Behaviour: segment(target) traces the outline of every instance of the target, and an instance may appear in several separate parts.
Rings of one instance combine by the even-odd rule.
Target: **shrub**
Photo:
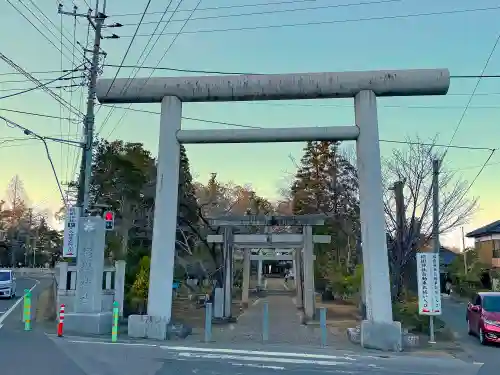
[[[140,259],[139,268],[135,280],[130,290],[130,296],[129,296],[131,303],[137,307],[141,315],[144,312],[147,304],[149,283],[150,264],[150,260],[148,256],[145,256]]]
[[[410,298],[406,301],[396,302],[393,306],[393,312],[395,321],[400,321],[404,328],[407,328],[409,332],[420,333],[429,333],[429,316],[421,315],[419,314],[418,299],[414,298]],[[434,326],[436,330],[440,330],[444,328],[444,322],[438,318],[434,316]]]

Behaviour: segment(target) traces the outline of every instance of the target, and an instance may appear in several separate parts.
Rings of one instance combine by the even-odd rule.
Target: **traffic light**
[[[114,213],[111,211],[107,211],[104,213],[105,225],[105,229],[108,231],[114,230]]]

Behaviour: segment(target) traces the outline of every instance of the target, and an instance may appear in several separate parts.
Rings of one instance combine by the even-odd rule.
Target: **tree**
[[[141,258],[138,271],[130,292],[133,301],[139,309],[139,313],[142,314],[146,309],[148,296],[149,286],[150,263],[150,259],[147,255]]]
[[[294,214],[311,214],[320,213],[328,216],[324,227],[315,229],[318,234],[328,234],[332,236],[332,244],[325,246],[317,246],[318,264],[322,263],[332,265],[341,263],[349,269],[355,262],[355,245],[359,236],[359,205],[358,198],[359,194],[357,174],[355,168],[344,154],[340,151],[338,142],[308,142],[306,146],[291,189]],[[319,272],[324,278],[328,278],[328,271],[324,268]]]
[[[7,195],[6,201],[3,201],[1,215],[2,213],[1,219],[4,225],[9,231],[13,231],[18,227],[22,220],[26,215],[29,204],[23,182],[16,174],[11,180],[8,186],[6,195]]]
[[[426,143],[418,139],[408,141],[408,146],[403,149],[395,149],[390,156],[383,160],[384,189],[385,193],[384,200],[388,240],[389,262],[392,279],[393,298],[398,298],[404,287],[415,289],[415,256],[416,252],[431,243],[432,233],[432,166],[433,160],[442,158],[442,154],[437,151],[434,139]],[[440,234],[446,233],[468,222],[477,208],[477,199],[467,199],[468,183],[460,178],[458,174],[448,171],[445,164],[440,167],[439,180],[440,207],[439,212],[439,228]],[[402,230],[402,243],[398,244],[396,238],[398,229],[394,194],[390,189],[396,181],[404,181],[404,212],[406,216]]]
[[[62,247],[63,237],[62,232],[56,230],[50,227],[44,218],[43,218],[33,231],[36,233],[33,243],[33,247],[36,248],[36,264],[42,264],[48,261],[53,266],[58,259],[62,256]]]

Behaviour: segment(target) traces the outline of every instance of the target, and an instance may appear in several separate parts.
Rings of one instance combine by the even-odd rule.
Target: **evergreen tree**
[[[359,193],[356,169],[340,151],[338,142],[317,141],[307,143],[292,188],[293,212],[298,215],[303,214],[313,214],[318,213],[328,215],[324,227],[315,228],[316,233],[332,235],[332,244],[317,246],[317,254],[320,259],[315,264],[348,265],[342,269],[351,269],[356,262],[356,245],[359,234]],[[327,270],[316,270],[325,277]]]
[[[189,160],[184,146],[180,145],[180,160],[178,201],[179,203],[178,213],[180,220],[187,220],[191,223],[196,224],[198,220],[198,207],[193,180],[190,170]]]

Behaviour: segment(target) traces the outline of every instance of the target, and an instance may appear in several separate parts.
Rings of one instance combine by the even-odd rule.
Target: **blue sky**
[[[453,75],[476,75],[480,73],[500,31],[497,27],[500,5],[494,0],[399,0],[390,1],[362,0],[319,0],[272,3],[266,6],[233,6],[263,4],[258,0],[203,0],[192,18],[200,18],[187,23],[159,66],[166,67],[236,72],[276,73],[421,68],[449,68]],[[222,180],[231,180],[239,184],[252,184],[260,194],[272,198],[277,196],[277,189],[287,174],[295,170],[289,156],[300,158],[303,144],[228,145],[187,146],[194,176],[205,182],[211,172],[217,172]],[[408,136],[431,138],[437,134],[441,143],[448,143],[477,80],[453,79],[449,95],[441,97],[386,98],[379,100],[380,139],[403,140]],[[317,101],[185,104],[184,116],[217,121],[269,127],[335,125],[353,124],[352,100],[321,100]],[[0,156],[2,163],[0,186],[7,186],[9,179],[16,173],[21,176],[31,200],[53,209],[59,206],[60,200],[42,145],[35,141],[1,141],[22,136],[21,132],[0,124]],[[61,53],[6,1],[0,4],[2,52],[27,71],[36,72],[61,69]],[[482,79],[453,144],[496,148],[498,144],[498,129],[500,88],[496,79]],[[60,105],[47,94],[39,91],[1,100],[0,114],[44,135],[67,136],[77,140],[82,127],[77,123],[4,111],[8,109],[68,117],[67,111],[60,112]],[[156,154],[159,119],[158,115],[129,111],[120,123],[124,110],[116,108],[103,128],[103,122],[111,108],[102,107],[97,114],[97,128],[103,136],[141,142]],[[146,0],[127,1],[107,0],[108,23],[118,22],[126,26],[108,31],[120,35],[121,39],[105,39],[102,46],[107,53],[106,64],[120,64],[146,4]],[[466,230],[497,219],[498,200],[495,187],[499,182],[500,156],[496,154],[469,193],[480,198],[481,209]],[[35,3],[56,26],[51,25],[29,0],[9,0],[39,28],[56,46],[60,46],[60,19],[55,1],[39,0]],[[447,156],[448,168],[461,169],[465,179],[472,180],[487,157],[488,151],[450,150]],[[51,150],[60,178],[65,181],[70,179],[75,162],[75,148],[52,144]],[[30,87],[21,75],[0,75],[0,97],[16,92],[8,90]],[[174,35],[163,35],[144,66],[155,66],[173,40]],[[124,63],[135,65],[149,38],[137,36]],[[146,35],[152,32],[162,14],[151,14],[146,16],[138,35]],[[499,73],[500,46],[491,58],[486,74]],[[64,36],[73,41],[74,20],[70,17],[63,17]],[[75,30],[76,41],[85,42],[88,28],[81,19]],[[183,128],[208,128],[225,126],[185,120]],[[62,91],[64,98],[79,107],[81,88],[73,93]],[[168,1],[152,0],[149,12],[163,12]],[[175,21],[167,26],[166,33],[177,33],[185,21]],[[199,0],[184,0],[178,9],[193,9]],[[22,6],[26,4],[53,32],[55,37]],[[159,111],[159,105],[132,105],[137,110]],[[396,145],[382,142],[382,155],[388,155]],[[187,75],[163,70],[154,72],[154,76]],[[39,79],[58,78],[58,73],[34,74]],[[189,16],[189,11],[175,13],[172,20],[182,20]],[[106,66],[102,76],[112,78],[117,70]],[[14,72],[7,64],[1,63],[0,74]],[[65,38],[65,52],[70,58],[73,48]],[[119,77],[127,77],[134,71],[122,68]],[[315,24],[289,27],[266,27],[309,23]],[[142,69],[137,76],[148,76],[151,70]],[[84,13],[87,7],[82,0],[77,4]],[[64,0],[64,7],[70,11],[73,3]],[[63,60],[64,69],[71,67],[71,61]],[[170,10],[174,10],[179,0],[173,0]],[[240,16],[236,13],[269,13]],[[467,9],[484,9],[472,12],[459,12]],[[460,242],[454,234],[451,242]],[[309,9],[301,11],[285,11],[292,9]],[[213,29],[226,31],[206,32]]]

